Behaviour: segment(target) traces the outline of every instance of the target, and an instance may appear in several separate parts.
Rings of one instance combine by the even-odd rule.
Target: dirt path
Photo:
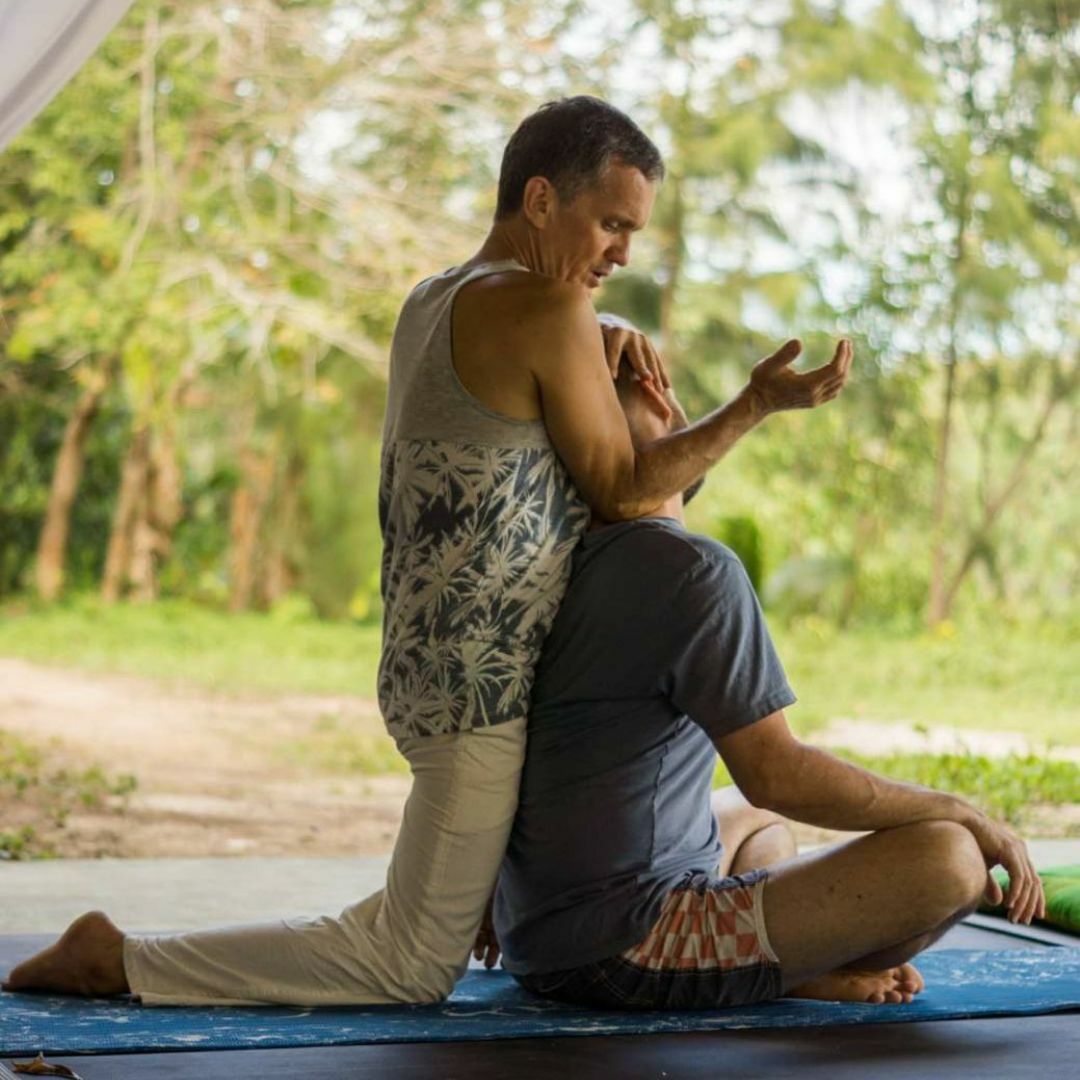
[[[64,857],[145,857],[152,856],[377,854],[390,851],[409,784],[405,776],[367,777],[307,768],[287,759],[286,745],[309,736],[327,716],[373,734],[383,731],[375,705],[362,699],[327,697],[226,698],[129,677],[90,675],[0,657],[0,727],[39,745],[50,743],[49,766],[80,770],[98,763],[112,776],[132,772],[139,782],[124,814],[76,808],[63,828],[39,826],[38,832]],[[25,807],[10,799],[0,802],[0,829],[21,825]]]
[[[108,807],[92,810],[76,806],[62,828],[33,818],[38,837],[63,857],[162,857],[237,855],[344,855],[388,853],[392,846],[410,781],[405,775],[366,776],[333,767],[327,760],[326,724],[350,739],[381,739],[385,731],[374,703],[361,698],[312,696],[232,698],[132,677],[87,674],[0,657],[0,727],[48,749],[49,772],[61,767],[77,772],[97,763],[112,777],[131,772],[139,781],[124,813]],[[877,753],[911,738],[906,728],[839,721],[813,738],[818,744],[851,746],[870,738]],[[1030,835],[1073,836],[1080,825],[1080,803],[1033,813]],[[4,793],[7,785],[0,785],[0,833],[32,821],[32,803]],[[1007,737],[987,734],[979,752],[1002,753],[1014,748]],[[799,825],[796,830],[801,843],[821,842],[838,835]],[[297,760],[296,745],[323,747],[313,766]]]

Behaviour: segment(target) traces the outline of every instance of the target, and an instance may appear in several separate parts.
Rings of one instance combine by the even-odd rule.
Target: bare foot
[[[80,916],[72,923],[57,942],[14,968],[0,987],[6,991],[38,991],[89,996],[123,993],[129,990],[123,963],[124,935],[103,912],[95,911]]]
[[[807,998],[830,1001],[843,1001],[878,1004],[887,1003],[911,1003],[915,994],[923,989],[925,984],[921,975],[912,964],[907,963],[880,971],[868,971],[849,968],[841,968],[788,990],[784,996]]]

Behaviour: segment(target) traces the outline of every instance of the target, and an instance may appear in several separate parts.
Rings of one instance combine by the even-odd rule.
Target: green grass
[[[367,775],[409,774],[408,762],[398,751],[394,740],[383,731],[362,730],[355,722],[334,714],[325,714],[316,721],[309,733],[283,741],[274,747],[273,753],[279,760],[294,765],[306,766],[320,772]]]
[[[907,636],[878,631],[838,632],[828,624],[817,620],[775,633],[777,647],[800,703],[789,711],[793,726],[808,733],[837,717],[866,720],[1024,733],[1036,743],[1080,746],[1080,666],[1076,662],[1076,647],[1065,629],[1050,625],[1042,627],[997,625],[968,629],[949,628],[944,634]]]
[[[990,626],[938,635],[909,636],[864,630],[841,633],[820,620],[808,620],[791,629],[775,628],[777,647],[800,702],[790,713],[794,728],[809,733],[835,717],[1026,733],[1034,741],[1080,746],[1080,666],[1064,629]],[[104,606],[91,597],[80,597],[50,608],[12,602],[0,607],[0,654],[92,671],[129,673],[231,693],[345,693],[374,698],[380,636],[379,626],[323,623],[309,619],[249,614],[232,616],[180,601],[165,601],[149,606]]]
[[[248,614],[229,615],[182,601],[161,601],[151,605],[105,605],[90,597],[78,597],[59,605],[46,607],[14,602],[0,606],[0,655],[94,672],[131,674],[228,693],[345,693],[374,698],[381,630],[377,625],[329,624],[306,618],[279,618],[272,615]]]
[[[41,823],[56,828],[62,828],[73,810],[79,807],[97,809],[109,804],[121,814],[127,809],[127,798],[137,787],[136,778],[128,773],[111,778],[99,764],[73,771],[58,765],[50,748],[33,744],[0,728],[0,821],[29,817],[33,821],[0,827],[0,859],[48,858],[55,854],[52,846],[41,834]]]

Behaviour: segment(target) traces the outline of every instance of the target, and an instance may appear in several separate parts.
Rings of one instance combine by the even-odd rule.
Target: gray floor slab
[[[132,931],[183,930],[286,916],[314,916],[337,911],[383,886],[388,858],[270,858],[246,857],[207,859],[68,860],[0,864],[0,934],[60,932],[76,915],[91,909],[104,909],[123,929]]]

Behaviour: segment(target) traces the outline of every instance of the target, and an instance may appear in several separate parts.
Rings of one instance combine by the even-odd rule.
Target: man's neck
[[[641,518],[632,520],[644,520],[654,518],[672,518],[685,527],[681,493],[674,496],[662,504],[650,513]],[[617,523],[604,520],[594,513],[591,519],[588,531],[595,531]]]
[[[493,225],[483,244],[473,257],[467,261],[466,265],[507,260],[514,260],[527,269],[540,273],[541,259],[534,240],[528,231],[510,222],[504,223],[496,221]]]

